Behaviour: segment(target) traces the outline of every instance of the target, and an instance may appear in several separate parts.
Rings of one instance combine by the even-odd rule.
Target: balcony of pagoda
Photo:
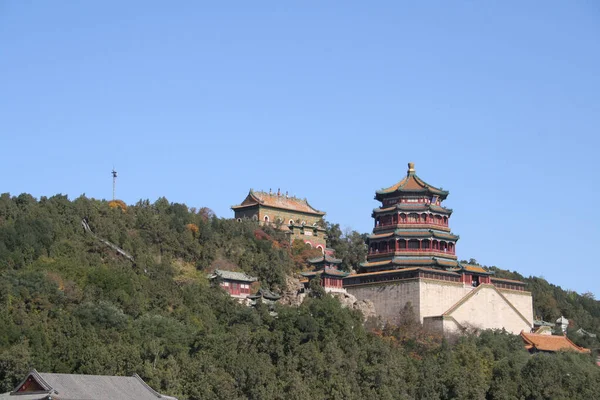
[[[393,254],[402,255],[406,256],[411,255],[433,254],[441,256],[455,256],[456,247],[454,242],[426,239],[403,239],[397,240],[393,239],[383,241],[373,242],[369,244],[368,255],[374,255],[381,256]]]
[[[449,218],[445,216],[436,215],[424,213],[420,214],[413,213],[409,214],[399,213],[397,214],[375,216],[374,221],[374,229],[398,226],[405,227],[412,226],[421,227],[429,225],[437,229],[441,227],[449,227]]]
[[[373,231],[375,233],[391,230],[398,229],[435,229],[440,231],[449,232],[451,231],[450,227],[446,225],[441,225],[433,224],[426,222],[421,223],[400,223],[382,224],[376,225]]]
[[[368,255],[369,258],[381,257],[404,256],[425,256],[442,257],[456,259],[456,255],[455,252],[426,249],[421,250],[417,249],[397,249],[399,250],[369,251]]]

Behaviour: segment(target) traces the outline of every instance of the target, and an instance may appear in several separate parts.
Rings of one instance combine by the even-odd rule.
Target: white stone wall
[[[458,333],[462,333],[462,330],[464,327],[459,326],[456,321],[452,318],[447,318],[442,320],[442,330],[447,336],[447,334]]]
[[[533,319],[533,313],[531,293],[496,288],[489,285],[483,285],[477,288],[459,283],[426,279],[413,279],[413,280],[379,283],[350,287],[345,290],[360,300],[371,300],[375,308],[375,313],[385,321],[396,322],[400,311],[410,301],[421,322],[436,327],[443,327],[444,332],[460,331],[461,327],[477,329],[505,329],[510,332],[517,334],[522,330],[529,332]],[[447,313],[454,305],[459,305],[447,315],[453,318],[441,318],[442,314]],[[525,320],[512,308],[514,307],[524,316]],[[441,317],[438,319],[423,320],[429,317]],[[472,297],[466,298],[474,290]]]
[[[498,289],[502,295],[508,299],[519,311],[529,322],[530,327],[534,326],[533,325],[533,304],[531,292],[523,291],[508,290],[504,289]]]
[[[467,294],[474,289],[472,286],[467,286],[462,283],[459,283],[426,279],[421,279],[419,284],[420,298],[419,316],[422,323],[424,317],[435,316],[440,316],[451,307],[455,304]]]
[[[375,307],[375,311],[377,316],[381,317],[383,321],[388,321],[395,322],[400,312],[407,303],[411,301],[414,311],[418,312],[419,308],[420,294],[419,281],[415,279],[410,281],[391,282],[383,284],[376,284],[356,286],[347,288],[348,293],[353,295],[360,300],[371,300]]]
[[[504,329],[514,334],[518,334],[523,330],[529,332],[531,326],[529,322],[524,320],[511,306],[510,302],[499,294],[498,290],[490,285],[485,285],[479,287],[475,292],[456,308],[447,314],[452,317],[463,327],[467,328],[486,329]]]

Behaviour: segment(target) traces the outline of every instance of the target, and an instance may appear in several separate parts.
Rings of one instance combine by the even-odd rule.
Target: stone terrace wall
[[[419,309],[420,297],[419,279],[412,279],[403,281],[380,283],[367,284],[347,287],[348,292],[360,300],[371,300],[374,305],[376,315],[382,318],[384,321],[397,322],[398,318],[400,312],[409,301],[417,314]]]

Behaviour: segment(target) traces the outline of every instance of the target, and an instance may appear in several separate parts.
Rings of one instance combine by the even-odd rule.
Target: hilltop
[[[570,354],[528,356],[519,337],[499,332],[485,332],[478,337],[465,336],[448,341],[422,329],[414,320],[409,309],[403,310],[400,326],[381,326],[374,320],[364,325],[360,313],[342,308],[336,299],[322,295],[309,298],[299,307],[278,306],[276,318],[264,307],[248,308],[235,302],[205,279],[210,268],[235,268],[258,277],[263,285],[277,292],[284,288],[286,277],[298,271],[311,254],[305,247],[291,246],[280,232],[253,222],[219,218],[206,208],[195,209],[163,199],[127,205],[80,197],[72,201],[61,195],[36,199],[26,193],[18,196],[0,195],[0,392],[11,390],[30,367],[46,372],[129,375],[136,373],[158,391],[185,399],[265,398],[405,398],[434,399],[467,398],[593,398],[600,390],[600,371],[589,356]],[[594,348],[600,347],[595,339],[578,337],[573,332],[580,327],[591,332],[600,332],[600,303],[591,296],[568,292],[539,278],[526,277],[495,267],[488,267],[500,276],[525,280],[534,297],[534,312],[541,318],[552,321],[562,314],[574,322],[569,336],[579,344]],[[359,232],[342,233],[336,224],[326,224],[331,245],[349,269],[365,255]]]

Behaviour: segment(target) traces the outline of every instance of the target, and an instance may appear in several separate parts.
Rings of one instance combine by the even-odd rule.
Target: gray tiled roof
[[[47,391],[34,394],[20,394],[12,393],[0,394],[0,400],[39,400],[48,398],[48,395],[57,400],[93,400],[100,399],[123,400],[154,400],[158,399],[177,400],[173,397],[159,394],[147,385],[139,376],[135,375],[130,377],[116,376],[85,375],[69,374],[40,373],[33,369],[23,382],[31,376]]]
[[[252,282],[257,281],[257,278],[244,274],[246,273],[221,270],[215,270],[213,274],[209,275],[209,278],[213,279],[214,278],[219,277],[223,279],[234,280],[248,282]]]

